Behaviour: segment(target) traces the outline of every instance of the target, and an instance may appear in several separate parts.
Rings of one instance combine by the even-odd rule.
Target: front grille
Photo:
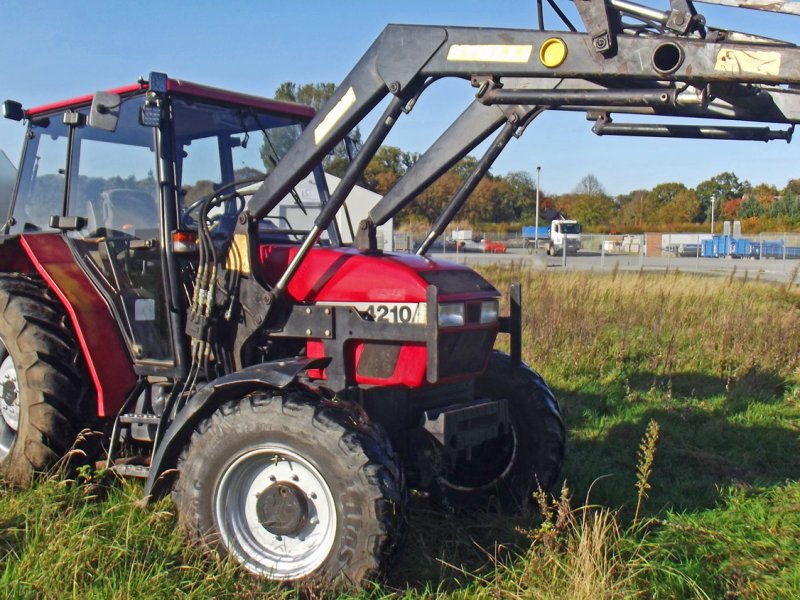
[[[478,373],[483,370],[487,358],[492,349],[496,333],[494,329],[478,329],[480,330],[449,332],[440,332],[438,352],[439,364],[439,379],[461,375]]]

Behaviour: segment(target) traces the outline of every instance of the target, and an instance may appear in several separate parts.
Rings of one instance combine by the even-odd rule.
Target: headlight
[[[480,324],[490,323],[498,322],[499,305],[497,300],[492,300],[488,301],[481,302]]]
[[[463,326],[465,323],[465,307],[463,303],[448,303],[444,304],[440,304],[438,308],[438,325],[441,327],[454,327]]]

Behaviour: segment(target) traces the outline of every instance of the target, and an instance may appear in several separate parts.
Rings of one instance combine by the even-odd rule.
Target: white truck
[[[578,221],[567,219],[555,219],[548,225],[538,227],[538,236],[536,226],[523,226],[522,231],[524,246],[531,254],[536,247],[546,249],[548,254],[552,256],[559,255],[565,247],[567,254],[576,254],[581,248],[581,226]]]

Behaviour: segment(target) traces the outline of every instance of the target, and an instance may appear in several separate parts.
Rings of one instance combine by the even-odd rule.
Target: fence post
[[[786,271],[786,258],[787,254],[786,250],[787,238],[787,233],[788,232],[784,231],[783,238],[783,268],[784,274]]]
[[[645,237],[644,233],[640,235],[639,252],[639,263],[640,269],[644,264],[644,253]]]
[[[700,270],[699,257],[700,257],[701,245],[700,234],[697,234],[696,243],[696,270],[698,271]]]
[[[606,238],[605,234],[601,234],[601,259],[600,263],[601,269],[605,267],[605,244]]]

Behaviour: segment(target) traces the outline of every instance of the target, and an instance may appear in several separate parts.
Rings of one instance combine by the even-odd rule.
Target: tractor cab
[[[314,112],[307,106],[264,99],[153,75],[150,81],[15,113],[27,120],[28,128],[13,201],[4,223],[4,233],[12,236],[63,232],[75,259],[112,308],[138,371],[173,375],[180,370],[184,341],[182,317],[191,290],[198,253],[197,236],[202,201],[223,191],[232,192],[207,215],[212,236],[220,245],[229,240],[238,215],[246,201],[247,186],[256,187],[290,147]],[[321,169],[317,168],[260,222],[265,241],[295,243],[309,228],[328,195]],[[319,244],[339,243],[334,225],[320,235]]]

